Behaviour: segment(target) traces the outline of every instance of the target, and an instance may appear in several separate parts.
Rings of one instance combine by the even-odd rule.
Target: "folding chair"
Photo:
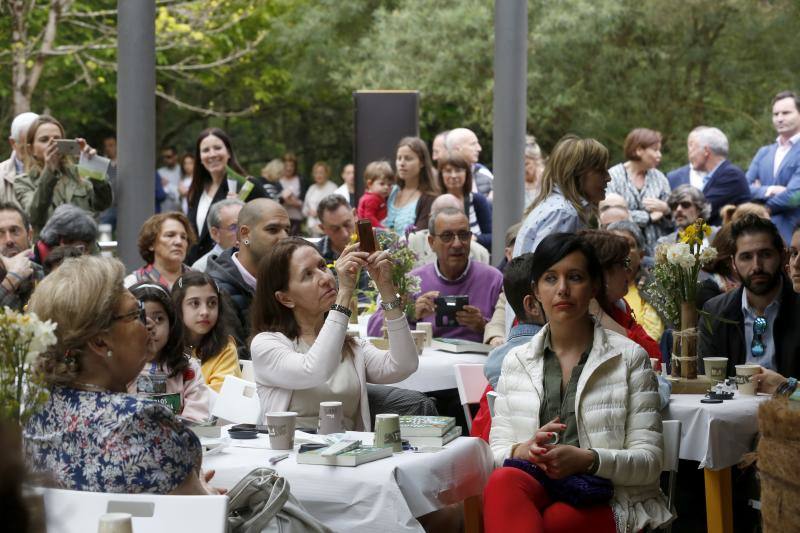
[[[255,383],[230,375],[226,375],[222,386],[214,404],[211,414],[221,419],[235,423],[244,423],[259,424],[261,415],[260,403]]]
[[[489,410],[491,416],[494,417],[494,405],[498,395],[496,391],[488,391],[486,394],[487,398],[487,402]]]
[[[190,496],[139,494],[117,494],[43,488],[38,490],[43,492],[47,532],[52,533],[83,533],[97,531],[100,516],[107,513],[118,512],[131,514],[133,531],[146,531],[150,533],[175,533],[181,531],[190,531],[198,533],[222,533],[226,532],[228,497],[223,495],[196,495]]]
[[[676,479],[679,463],[679,458],[681,435],[681,421],[677,420],[664,420],[662,432],[664,444],[663,453],[663,466],[662,471],[669,472],[668,485],[668,504],[670,511],[674,513],[674,495],[676,483]],[[671,524],[664,528],[665,531],[671,532]]]
[[[460,402],[464,410],[469,433],[471,431],[472,421],[472,416],[469,405],[479,403],[483,393],[487,386],[488,382],[483,372],[484,364],[456,364],[454,367]]]

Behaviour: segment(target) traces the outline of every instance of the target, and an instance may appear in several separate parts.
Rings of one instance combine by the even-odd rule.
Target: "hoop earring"
[[[250,245],[250,241],[246,239],[243,242],[243,243],[245,246],[249,246]]]

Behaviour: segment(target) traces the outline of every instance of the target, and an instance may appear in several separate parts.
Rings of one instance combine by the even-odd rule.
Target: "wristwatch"
[[[395,298],[392,300],[387,302],[385,301],[381,301],[380,306],[385,311],[389,311],[393,309],[401,307],[402,303],[401,298],[399,294],[395,294]]]

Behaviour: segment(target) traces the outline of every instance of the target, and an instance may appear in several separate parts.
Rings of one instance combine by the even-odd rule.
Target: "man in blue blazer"
[[[687,140],[688,157],[690,164],[669,174],[670,186],[674,190],[681,185],[687,184],[692,185],[701,190],[710,207],[708,222],[712,225],[721,225],[720,209],[727,204],[739,205],[751,199],[750,187],[743,171],[727,159],[729,148],[728,139],[722,131],[715,127],[699,126],[691,131]],[[693,180],[690,176],[690,171],[698,174]]]
[[[800,142],[800,98],[795,92],[784,91],[777,94],[772,101],[772,121],[778,135],[775,143],[760,148],[751,163],[746,175],[755,201],[763,202],[770,212],[772,220],[778,228],[785,242],[790,242],[793,227],[800,221]]]

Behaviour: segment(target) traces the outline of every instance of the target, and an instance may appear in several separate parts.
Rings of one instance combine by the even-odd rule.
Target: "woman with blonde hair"
[[[267,198],[283,203],[282,193],[284,188],[281,184],[281,179],[285,173],[285,163],[280,159],[276,158],[267,163],[261,170],[261,178],[257,180],[263,188]]]
[[[589,226],[590,218],[596,214],[599,202],[604,199],[606,186],[609,180],[607,169],[609,156],[607,148],[594,139],[567,135],[559,141],[546,163],[539,192],[526,210],[524,219],[516,240],[513,255],[514,257],[530,252],[534,252],[539,243],[546,235],[557,232],[573,233]]]

